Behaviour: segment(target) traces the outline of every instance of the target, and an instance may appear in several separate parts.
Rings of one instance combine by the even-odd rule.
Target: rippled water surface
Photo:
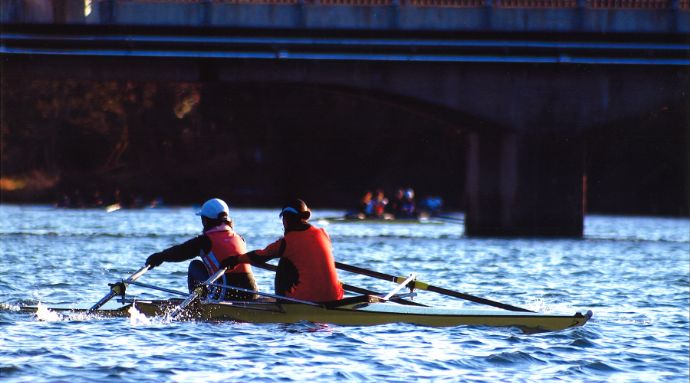
[[[0,205],[0,381],[6,382],[235,381],[494,381],[509,382],[532,381],[689,382],[690,219],[593,216],[587,217],[585,239],[476,239],[463,237],[462,224],[327,224],[338,261],[401,276],[416,272],[420,281],[543,312],[571,312],[592,309],[595,317],[583,327],[559,332],[527,335],[514,328],[430,328],[398,323],[364,328],[306,323],[289,325],[222,322],[172,322],[159,318],[98,318],[75,316],[21,314],[13,310],[22,305],[89,307],[108,292],[108,285],[139,270],[147,255],[200,233],[200,224],[190,207],[105,212],[98,210],[65,210],[48,207]],[[245,237],[250,249],[262,247],[281,236],[282,228],[276,210],[238,209],[232,211],[237,230]],[[166,263],[142,276],[142,282],[184,291],[187,263]],[[385,292],[395,287],[389,283],[341,271],[340,279],[350,284]],[[474,307],[478,305],[423,291],[415,300],[438,306]],[[271,292],[273,275],[268,272],[254,269],[261,290]],[[166,294],[130,286],[128,293],[135,297],[162,297]],[[326,225],[317,218],[338,215],[338,211],[314,211],[316,225]]]

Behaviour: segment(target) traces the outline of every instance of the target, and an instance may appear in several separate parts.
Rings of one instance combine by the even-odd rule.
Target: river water
[[[464,237],[462,224],[326,224],[338,261],[401,276],[415,271],[419,279],[444,287],[539,311],[572,313],[592,309],[595,315],[584,327],[557,332],[527,335],[514,328],[432,328],[403,324],[357,327],[302,323],[292,325],[171,321],[160,318],[101,318],[59,315],[55,313],[21,314],[13,310],[22,305],[89,307],[108,292],[108,285],[140,269],[147,255],[200,233],[200,224],[191,207],[182,207],[106,212],[99,210],[66,210],[43,206],[0,206],[0,382],[106,382],[358,381],[541,382],[545,381],[688,382],[689,354],[690,250],[690,219],[596,216],[586,217],[584,239],[478,239]],[[261,248],[279,237],[282,231],[277,209],[234,209],[231,214],[250,249]],[[142,276],[141,282],[184,291],[187,263],[166,263]],[[394,286],[387,282],[340,271],[341,281],[387,293]],[[415,300],[432,305],[475,308],[476,304],[422,291]],[[271,292],[273,275],[265,270],[254,269],[261,290]],[[166,294],[131,286],[127,293],[139,298],[162,297]],[[313,221],[319,226],[319,217],[338,215],[335,211],[315,211]]]

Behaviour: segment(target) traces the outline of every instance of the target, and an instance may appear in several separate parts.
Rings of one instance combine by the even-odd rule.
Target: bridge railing
[[[670,10],[678,9],[688,11],[690,4],[690,0],[552,0],[92,0],[83,2],[92,7],[106,3],[117,4],[155,4],[159,6],[172,5],[225,5],[230,4],[241,5],[296,5],[300,4],[314,6],[364,6],[369,7],[392,6],[418,7],[455,8],[481,8],[485,7],[498,8],[524,8],[528,9],[537,8],[550,9],[573,8],[580,8],[606,10],[628,9],[651,10],[657,10],[661,9]],[[34,6],[35,2],[26,2],[25,6]],[[8,0],[9,3],[21,3],[24,1]],[[54,0],[58,3],[66,0]],[[80,2],[76,0],[71,3]]]
[[[0,5],[0,22],[7,24],[60,24],[161,26],[255,28],[398,30],[536,32],[657,33],[690,34],[689,0],[60,0],[46,1],[24,0],[1,0]]]

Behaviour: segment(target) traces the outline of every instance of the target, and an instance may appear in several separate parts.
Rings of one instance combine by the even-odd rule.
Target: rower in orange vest
[[[278,216],[282,218],[284,230],[284,236],[261,250],[255,250],[236,257],[228,257],[221,265],[228,267],[233,267],[239,263],[263,263],[271,259],[280,258],[275,279],[275,293],[285,297],[314,302],[324,302],[342,299],[344,292],[337,275],[330,238],[323,228],[318,228],[308,223],[311,213],[304,201],[297,199],[285,205]]]

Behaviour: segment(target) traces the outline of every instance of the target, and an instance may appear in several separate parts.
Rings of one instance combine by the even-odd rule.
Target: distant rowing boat
[[[362,219],[356,218],[334,217],[329,217],[327,218],[321,218],[317,220],[318,223],[323,224],[444,224],[445,222],[439,220],[435,220],[427,218],[411,218],[389,219],[382,219],[368,218]]]
[[[244,301],[201,301],[187,307],[182,317],[192,320],[233,321],[256,323],[294,323],[304,321],[350,326],[363,326],[393,323],[407,323],[425,326],[438,327],[461,326],[516,327],[528,333],[548,331],[556,331],[584,325],[591,317],[593,313],[558,314],[493,310],[462,309],[405,305],[384,301],[379,297],[366,295],[347,298],[327,304],[314,304],[291,302],[278,303],[274,300]],[[164,316],[180,304],[181,299],[151,301],[138,300],[114,310],[95,310],[92,315],[114,317],[128,317],[131,306],[148,317]],[[87,312],[87,310],[61,309],[50,309],[64,313],[72,313]],[[20,312],[33,313],[37,312],[37,307],[21,307]]]

